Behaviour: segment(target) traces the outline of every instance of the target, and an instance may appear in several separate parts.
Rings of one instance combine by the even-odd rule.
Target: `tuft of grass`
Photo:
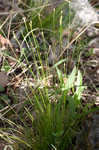
[[[24,123],[27,125],[23,128],[23,139],[22,137],[18,137],[19,139],[22,138],[22,140],[17,140],[20,141],[25,141],[29,147],[25,145],[19,144],[19,148],[23,147],[23,149],[30,149],[28,150],[36,149],[34,150],[43,149],[50,149],[54,148],[62,150],[69,149],[71,146],[73,150],[73,140],[80,129],[79,123],[81,123],[82,117],[82,113],[78,114],[79,109],[82,110],[81,101],[81,95],[84,88],[82,85],[82,76],[80,72],[81,71],[78,71],[76,67],[74,68],[72,72],[67,78],[67,79],[66,83],[65,83],[62,72],[58,69],[57,65],[56,69],[59,81],[59,82],[58,86],[55,86],[53,90],[54,90],[54,94],[49,95],[49,90],[46,86],[42,89],[41,90],[38,86],[38,90],[37,94],[35,93],[34,97],[31,101],[35,102],[34,103],[32,107],[33,107],[32,113],[29,109],[30,108],[25,108],[27,119],[28,117],[28,122]],[[33,115],[33,112],[35,112],[35,115]],[[68,94],[71,93],[71,95]],[[56,101],[53,100],[57,99],[56,100]]]
[[[62,39],[62,35],[64,28],[64,23],[66,27],[69,23],[71,15],[68,13],[64,16],[64,7],[67,13],[69,11],[68,4],[63,2],[55,9],[50,13],[44,16],[46,5],[36,8],[34,12],[29,13],[28,20],[24,20],[24,24],[25,30],[21,33],[22,43],[16,37],[16,41],[19,43],[20,53],[17,58],[12,58],[11,54],[5,53],[4,54],[5,59],[2,68],[9,73],[15,69],[21,68],[21,72],[17,76],[14,71],[14,78],[17,83],[22,76],[23,88],[23,95],[18,95],[19,93],[15,94],[13,98],[14,105],[9,107],[11,108],[5,111],[1,118],[2,121],[7,123],[5,126],[5,130],[3,129],[0,130],[0,137],[5,140],[9,143],[12,144],[10,148],[13,147],[13,149],[20,150],[57,150],[75,149],[76,137],[80,130],[82,122],[86,115],[89,113],[88,106],[82,106],[82,94],[85,87],[83,85],[83,77],[81,71],[77,68],[78,64],[77,63],[70,74],[66,74],[66,67],[63,71],[63,67],[67,61],[69,55],[68,51],[67,57],[57,62],[50,68],[48,64],[48,59],[50,42],[50,38],[53,37],[59,42],[54,43],[54,50],[57,43],[60,45],[59,51],[62,51]],[[74,58],[79,64],[81,51],[82,51],[83,43],[80,45],[76,45],[72,58]],[[14,69],[10,65],[6,58],[10,58],[16,62],[16,65]],[[21,81],[19,85],[18,84],[19,91],[22,90]],[[30,7],[36,6],[30,0]],[[29,84],[29,79],[32,79],[30,87]],[[27,81],[28,86],[25,86],[25,81]],[[21,106],[19,111],[16,106]],[[19,103],[19,99],[24,102]],[[6,113],[12,111],[9,115]],[[25,100],[21,99],[25,96]],[[9,147],[5,146],[5,150]],[[3,118],[4,114],[7,116]],[[14,106],[16,108],[14,111]],[[10,119],[5,119],[7,117]],[[22,46],[25,44],[25,47]],[[11,128],[8,127],[11,126]]]

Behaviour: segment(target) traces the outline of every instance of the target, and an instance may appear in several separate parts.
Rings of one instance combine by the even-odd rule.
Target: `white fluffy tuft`
[[[98,15],[96,11],[91,5],[88,1],[89,0],[72,0],[72,2],[70,2],[70,6],[72,10],[73,9],[75,13],[74,22],[73,20],[74,24],[78,25],[76,24],[84,25],[93,24],[98,21]]]

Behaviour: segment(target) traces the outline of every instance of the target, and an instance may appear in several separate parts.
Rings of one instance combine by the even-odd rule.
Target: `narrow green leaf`
[[[62,72],[56,67],[57,72],[59,80],[62,81],[63,77],[62,79]]]
[[[82,75],[80,71],[78,70],[77,80],[76,85],[76,90],[75,95],[79,98],[77,99],[81,99],[81,95],[85,87],[83,86],[82,85]]]
[[[66,61],[66,59],[63,59],[59,61],[52,67],[55,68],[59,65]]]
[[[78,71],[77,80],[76,85],[78,86],[82,85],[82,75],[79,69]]]
[[[63,92],[65,90],[68,90],[74,86],[74,82],[76,77],[76,74],[77,70],[75,66],[72,72],[69,76],[66,83],[64,88],[62,88]]]

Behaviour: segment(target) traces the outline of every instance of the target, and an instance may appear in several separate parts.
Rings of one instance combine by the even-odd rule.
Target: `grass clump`
[[[10,75],[13,75],[11,84],[9,89],[11,90],[12,102],[7,102],[8,106],[7,109],[2,110],[1,121],[5,123],[5,127],[0,130],[0,137],[5,140],[10,144],[12,149],[21,150],[67,150],[74,150],[78,148],[76,147],[78,136],[81,131],[82,123],[88,113],[93,110],[88,111],[89,105],[83,106],[82,99],[82,94],[85,88],[83,84],[83,77],[81,72],[79,68],[81,64],[80,61],[82,53],[83,48],[87,48],[87,40],[81,41],[76,39],[72,39],[72,33],[66,33],[64,41],[63,32],[65,27],[67,27],[66,32],[71,28],[68,27],[73,16],[70,9],[68,8],[68,4],[63,2],[57,7],[45,14],[47,6],[52,6],[46,4],[41,7],[36,8],[31,12],[27,16],[27,20],[24,19],[24,23],[23,28],[20,39],[14,38],[18,44],[18,51],[15,58],[7,52],[3,54],[5,57],[2,68],[4,70]],[[30,7],[35,7],[35,3],[30,0]],[[9,97],[6,98],[0,94],[0,98],[3,99],[9,100]],[[14,61],[15,65],[11,66],[10,61]],[[73,41],[68,47],[70,40]],[[15,92],[17,88],[20,92]],[[48,61],[50,58],[51,66]],[[5,89],[1,88],[0,92]],[[64,53],[64,55],[60,55]]]
[[[45,86],[42,90],[39,86],[36,94],[36,91],[34,97],[34,98],[29,100],[32,106],[29,108],[26,105],[25,108],[26,113],[25,113],[27,120],[28,121],[24,120],[23,135],[17,138],[21,139],[20,138],[26,142],[23,143],[27,143],[30,147],[27,146],[22,144],[18,144],[19,148],[32,150],[33,149],[37,150],[40,149],[58,149],[63,150],[71,148],[73,149],[75,146],[75,139],[77,134],[80,130],[80,124],[84,117],[82,117],[83,115],[83,111],[81,103],[81,95],[84,88],[82,85],[82,76],[80,72],[81,71],[78,71],[76,67],[74,68],[72,72],[67,78],[65,76],[63,79],[63,75],[61,71],[56,67],[59,83],[58,85],[54,86],[51,92],[48,92],[52,89],[49,89]],[[65,84],[65,80],[66,78],[66,82]],[[30,108],[32,107],[32,111]],[[80,115],[79,111],[81,111]]]

